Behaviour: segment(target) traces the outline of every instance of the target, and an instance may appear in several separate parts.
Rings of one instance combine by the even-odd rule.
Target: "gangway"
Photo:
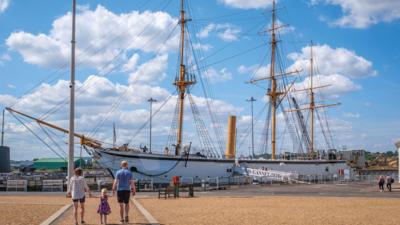
[[[298,181],[299,175],[297,174],[298,173],[273,170],[268,170],[251,168],[247,167],[236,167],[235,170],[236,173],[247,176],[260,180],[265,180],[274,182],[293,183],[299,183],[299,179]]]

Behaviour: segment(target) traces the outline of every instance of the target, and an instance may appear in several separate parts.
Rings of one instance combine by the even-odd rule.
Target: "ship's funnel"
[[[225,156],[227,159],[231,159],[235,157],[236,143],[236,116],[229,115],[228,119],[227,138],[227,140]]]

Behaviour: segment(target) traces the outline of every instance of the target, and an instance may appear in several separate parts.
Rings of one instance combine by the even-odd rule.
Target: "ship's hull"
[[[203,180],[207,180],[207,178],[228,178],[232,176],[235,164],[244,165],[251,168],[262,168],[272,170],[291,172],[297,172],[300,176],[315,175],[330,175],[337,174],[340,169],[349,169],[344,160],[250,160],[248,159],[238,160],[237,163],[232,159],[212,159],[193,156],[187,157],[180,157],[155,154],[149,154],[133,152],[129,152],[110,150],[94,150],[94,155],[98,163],[104,167],[109,169],[114,174],[120,167],[120,162],[124,160],[128,161],[129,169],[133,172],[135,179],[151,179],[156,183],[166,183],[170,182],[173,176],[179,176],[183,179],[190,179],[195,183],[199,183]]]

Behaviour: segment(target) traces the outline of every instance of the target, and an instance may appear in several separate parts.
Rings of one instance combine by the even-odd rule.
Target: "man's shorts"
[[[117,195],[118,203],[123,203],[127,204],[129,203],[130,195],[131,192],[128,190],[119,190],[121,191],[117,191]]]
[[[72,199],[73,202],[78,202],[79,200],[80,203],[84,203],[85,201],[85,195],[83,198],[79,199]]]

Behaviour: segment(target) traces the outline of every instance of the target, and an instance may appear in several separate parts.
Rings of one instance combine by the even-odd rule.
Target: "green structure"
[[[56,158],[42,158],[33,161],[33,167],[37,170],[67,170],[68,164],[68,163],[66,159]],[[90,163],[91,165],[91,159],[89,158],[76,158],[75,157],[74,162],[75,167],[83,167],[81,168],[87,167]]]

